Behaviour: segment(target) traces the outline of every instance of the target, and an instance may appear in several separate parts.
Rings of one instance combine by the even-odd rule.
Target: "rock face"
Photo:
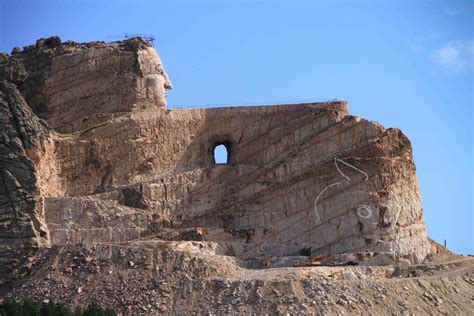
[[[44,118],[55,131],[63,133],[70,133],[85,129],[137,108],[153,107],[165,109],[166,103],[166,89],[171,89],[171,84],[156,52],[148,43],[137,39],[132,39],[128,41],[108,44],[99,41],[86,44],[77,44],[73,42],[67,42],[61,45],[60,41],[38,40],[37,44],[25,48],[22,53],[11,56],[6,63],[18,64],[20,71],[13,73],[6,72],[4,76],[26,78],[18,87],[30,106],[39,117]]]
[[[48,130],[31,111],[14,84],[0,81],[0,213],[0,284],[13,279],[26,272],[40,245],[48,243],[48,232],[44,224],[44,214],[40,199],[35,163],[28,156],[28,151],[33,152],[47,136]]]
[[[62,245],[132,243],[143,239],[173,244],[191,240],[213,249],[214,256],[235,256],[243,267],[260,267],[263,262],[277,266],[291,265],[292,258],[320,256],[324,262],[355,262],[361,265],[414,264],[424,261],[431,249],[426,232],[410,142],[399,129],[386,129],[379,124],[349,115],[346,101],[294,105],[167,110],[165,96],[171,85],[156,51],[146,42],[137,38],[115,43],[99,42],[80,44],[49,38],[10,56],[2,55],[0,67],[1,92],[0,96],[2,137],[0,141],[0,161],[2,168],[0,187],[0,269],[3,283],[18,276],[3,277],[34,259],[37,248],[46,245]],[[224,165],[214,163],[214,148],[222,143],[229,152],[229,163]]]

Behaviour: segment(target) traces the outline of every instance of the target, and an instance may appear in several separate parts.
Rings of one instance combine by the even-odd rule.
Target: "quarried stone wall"
[[[172,87],[156,51],[140,38],[108,44],[101,42],[79,44],[50,37],[9,56],[0,56],[1,105],[2,117],[0,203],[1,275],[25,266],[34,259],[35,249],[49,244],[120,243],[141,239],[166,241],[189,240],[211,243],[218,254],[249,258],[262,258],[317,255],[327,258],[344,258],[364,264],[419,263],[428,255],[430,246],[426,232],[410,142],[399,129],[387,129],[378,124],[348,114],[347,102],[341,101],[275,106],[166,110],[166,90]],[[229,164],[214,164],[213,150],[217,144],[225,144],[230,154]]]

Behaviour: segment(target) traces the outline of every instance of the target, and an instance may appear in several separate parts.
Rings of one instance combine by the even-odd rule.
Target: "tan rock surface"
[[[451,254],[435,269],[453,269],[452,278],[445,282],[437,279],[450,277],[449,272],[431,274],[425,264],[440,257],[427,235],[410,142],[402,132],[348,114],[348,104],[343,101],[277,106],[166,110],[166,90],[172,87],[157,52],[141,38],[106,44],[102,42],[79,44],[52,37],[11,56],[0,55],[0,80],[2,84],[2,128],[7,132],[0,143],[3,181],[0,185],[0,250],[6,259],[0,260],[1,283],[17,280],[0,289],[4,297],[22,297],[26,295],[85,303],[93,297],[123,313],[170,311],[182,313],[211,311],[220,312],[362,312],[366,308],[374,313],[410,310],[416,303],[422,312],[429,311],[431,302],[450,299],[446,312],[468,311],[473,305],[462,298],[462,293],[472,295],[472,259],[450,264],[443,263],[459,259]],[[291,268],[293,260],[305,260],[317,255],[324,265],[357,264],[364,267]],[[229,152],[229,164],[214,164],[213,149],[223,143]],[[404,295],[400,286],[415,295],[425,287],[430,303]],[[420,273],[420,284],[409,280],[411,266]],[[390,309],[379,307],[377,295],[388,297]],[[430,289],[425,281],[434,275],[436,286]],[[26,145],[21,135],[35,135]],[[36,260],[28,276],[20,278]],[[464,292],[454,294],[451,288],[458,288]],[[21,193],[12,198],[12,188]],[[388,293],[392,288],[399,292],[395,295]],[[331,286],[321,287],[322,280]]]
[[[100,126],[80,136],[78,140],[66,140],[58,146],[57,155],[63,181],[68,182],[66,195],[79,196],[106,191],[116,191],[134,184],[139,187],[149,211],[172,217],[181,223],[176,227],[204,227],[248,231],[251,235],[247,242],[251,244],[252,256],[278,255],[283,256],[297,254],[301,249],[311,247],[311,254],[330,255],[354,251],[367,251],[393,254],[398,258],[413,263],[422,262],[429,251],[410,144],[407,138],[398,130],[385,130],[382,126],[345,114],[345,103],[292,106],[161,111],[147,110],[124,117],[109,125]],[[214,165],[212,153],[214,145],[223,142],[229,143],[231,164],[227,165]]]
[[[28,74],[20,88],[28,103],[39,116],[45,119],[52,128],[58,132],[65,133],[70,133],[82,130],[128,112],[136,108],[156,107],[164,109],[166,105],[166,89],[172,89],[171,84],[155,51],[145,42],[138,39],[131,39],[127,41],[108,44],[98,42],[83,44],[70,43],[49,45],[44,41],[39,41],[35,46],[29,47],[20,54],[12,56],[10,61],[21,64]]]

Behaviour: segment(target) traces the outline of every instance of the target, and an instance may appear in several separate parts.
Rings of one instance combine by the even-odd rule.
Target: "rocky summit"
[[[280,313],[331,314],[343,313],[396,314],[428,313],[470,314],[474,309],[474,260],[457,256],[428,238],[410,141],[402,132],[349,114],[346,101],[281,105],[183,109],[167,109],[166,95],[172,84],[155,49],[145,39],[133,38],[118,42],[77,43],[52,37],[0,56],[0,299],[7,300],[33,297],[42,301],[59,301],[76,308],[95,301],[122,314],[190,314]],[[227,163],[216,163],[215,149],[222,144],[227,152]]]

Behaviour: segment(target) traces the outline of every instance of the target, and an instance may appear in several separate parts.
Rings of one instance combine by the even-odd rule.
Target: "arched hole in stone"
[[[214,156],[214,163],[217,164],[228,164],[229,162],[229,148],[223,143],[219,144],[217,144],[214,148],[213,152]]]

